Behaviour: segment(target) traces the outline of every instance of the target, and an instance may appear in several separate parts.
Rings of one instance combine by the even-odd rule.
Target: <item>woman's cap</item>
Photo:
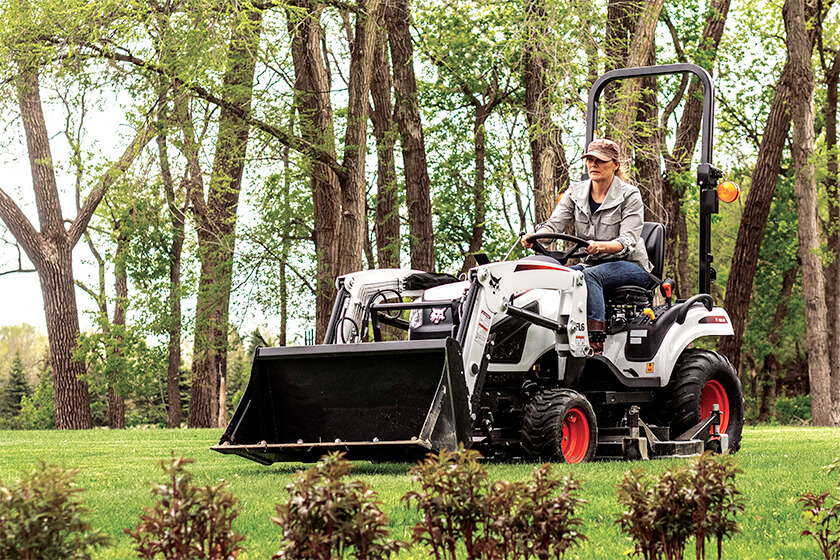
[[[613,141],[606,139],[597,139],[590,143],[585,154],[583,154],[582,159],[588,156],[592,156],[602,161],[620,160],[620,150],[618,145]]]

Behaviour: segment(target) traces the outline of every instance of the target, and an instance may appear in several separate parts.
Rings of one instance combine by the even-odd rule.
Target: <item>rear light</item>
[[[733,182],[728,180],[718,184],[717,191],[718,198],[724,202],[729,203],[735,202],[739,198],[740,192],[739,186]]]

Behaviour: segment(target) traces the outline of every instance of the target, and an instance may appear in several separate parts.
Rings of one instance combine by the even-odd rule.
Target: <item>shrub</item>
[[[414,528],[413,542],[426,544],[436,559],[452,560],[457,557],[457,544],[463,540],[467,558],[529,558],[535,556],[541,559],[564,557],[566,551],[586,539],[578,530],[582,522],[574,514],[584,501],[576,496],[580,486],[573,478],[553,476],[550,465],[535,466],[532,482],[510,482],[502,480],[490,484],[487,479],[487,472],[479,462],[480,454],[462,447],[456,452],[443,451],[437,455],[431,455],[410,471],[412,482],[420,485],[420,490],[407,493],[402,499],[410,505],[415,504],[423,517]]]
[[[24,474],[19,482],[7,486],[0,481],[0,558],[15,558],[23,560],[35,560],[47,558],[85,560],[91,557],[89,550],[108,544],[109,538],[98,530],[93,530],[84,517],[87,512],[79,500],[79,494],[84,490],[74,486],[73,481],[77,471],[68,471],[39,462],[36,468]]]
[[[693,518],[696,541],[696,559],[705,558],[705,540],[716,539],[718,560],[722,559],[722,542],[724,538],[730,537],[739,530],[735,517],[744,512],[744,502],[740,492],[735,488],[734,477],[742,471],[735,466],[734,459],[729,455],[715,456],[709,453],[705,453],[689,464],[688,468],[692,483]]]
[[[350,554],[359,560],[374,560],[389,557],[393,553],[407,546],[404,542],[389,538],[388,518],[381,510],[377,496],[364,481],[344,481],[345,476],[350,472],[351,464],[344,459],[342,453],[334,453],[324,457],[311,469],[297,472],[292,483],[285,487],[290,496],[285,503],[276,505],[277,516],[271,519],[282,528],[285,544],[273,558],[278,559],[310,559],[325,560]]]
[[[796,395],[789,397],[777,397],[775,405],[775,409],[776,417],[781,425],[795,424],[799,425],[808,423],[811,418],[811,402],[810,395]]]
[[[52,382],[50,378],[50,372],[49,368],[41,372],[39,382],[31,396],[24,396],[21,400],[21,413],[15,417],[16,427],[22,429],[55,429],[55,414]]]
[[[683,558],[685,545],[692,536],[696,539],[696,558],[705,559],[705,541],[715,538],[717,543],[718,559],[722,558],[722,540],[739,530],[734,517],[744,511],[743,501],[734,484],[734,478],[740,471],[729,456],[716,456],[706,453],[684,466],[669,469],[652,481],[638,471],[629,471],[618,488],[618,502],[625,507],[616,522],[635,543],[634,554],[648,560],[665,559],[678,560]]]
[[[462,445],[459,450],[454,452],[443,450],[437,455],[431,454],[423,461],[410,470],[412,482],[420,484],[420,490],[407,492],[402,499],[410,506],[414,503],[423,516],[413,529],[413,541],[425,544],[433,553],[436,559],[444,558],[455,559],[457,542],[464,540],[468,559],[477,557],[475,542],[480,532],[485,532],[487,522],[486,499],[488,489],[487,472],[478,461],[480,454],[474,450],[465,450]]]
[[[802,536],[810,536],[816,540],[825,560],[835,560],[840,558],[840,498],[828,492],[824,492],[818,495],[809,492],[800,496],[799,501],[802,505],[803,511],[803,516],[809,524],[809,528],[802,531]],[[840,456],[833,463],[826,468],[830,473],[840,469]],[[840,483],[837,490],[840,491]]]
[[[192,460],[175,456],[173,451],[171,461],[161,461],[160,466],[168,477],[168,482],[153,486],[152,492],[157,498],[156,506],[147,509],[140,517],[141,521],[134,530],[124,529],[132,540],[141,559],[150,560],[159,555],[166,560],[227,560],[235,558],[241,548],[238,544],[245,538],[233,530],[232,523],[239,513],[236,500],[231,493],[224,488],[224,481],[216,486],[198,487],[192,483],[192,476],[185,468]]]

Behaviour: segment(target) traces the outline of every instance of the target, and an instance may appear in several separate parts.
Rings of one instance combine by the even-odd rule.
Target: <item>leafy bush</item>
[[[155,485],[151,491],[159,499],[153,508],[147,508],[145,513],[140,516],[141,521],[134,530],[124,529],[132,540],[141,559],[150,560],[158,556],[168,560],[227,560],[235,558],[241,549],[239,543],[245,538],[233,530],[232,523],[239,513],[236,500],[231,493],[224,488],[224,482],[216,486],[197,487],[192,482],[192,476],[185,468],[192,460],[175,456],[173,451],[171,461],[161,461],[160,465],[168,477],[167,483]]]
[[[488,481],[487,472],[480,463],[478,452],[461,448],[456,452],[443,451],[437,455],[432,455],[411,470],[412,482],[420,485],[420,490],[408,492],[402,499],[410,505],[415,504],[423,517],[414,528],[413,542],[424,544],[436,558],[452,560],[457,557],[457,544],[463,540],[467,558],[536,558],[563,557],[566,551],[586,539],[578,530],[581,524],[575,513],[585,502],[576,496],[580,486],[573,478],[553,476],[549,464],[534,467],[532,482]]]
[[[407,546],[404,542],[390,538],[387,526],[389,520],[381,510],[377,496],[364,481],[344,481],[352,466],[344,459],[342,453],[333,453],[326,456],[311,469],[297,472],[292,483],[286,486],[289,496],[287,502],[276,505],[277,516],[271,519],[282,528],[285,543],[273,558],[278,559],[311,559],[324,560],[351,555],[359,560],[373,560],[385,558]]]
[[[51,374],[49,367],[40,373],[39,382],[31,396],[24,396],[21,400],[21,410],[19,415],[15,417],[16,427],[22,429],[55,429],[54,393],[52,383],[50,379]]]
[[[82,489],[74,486],[73,481],[77,471],[68,471],[39,462],[36,468],[25,473],[19,482],[6,486],[0,480],[0,558],[11,558],[23,560],[36,560],[46,558],[84,560],[91,558],[89,550],[109,543],[108,537],[97,530],[93,530],[84,517],[87,511],[78,499]]]
[[[734,478],[740,471],[729,456],[716,456],[706,453],[684,466],[669,469],[652,481],[639,471],[629,471],[618,488],[618,502],[625,507],[616,522],[624,533],[635,541],[634,554],[648,560],[662,559],[679,560],[683,558],[686,543],[693,536],[696,541],[696,558],[705,559],[705,541],[716,538],[718,559],[722,558],[722,540],[739,530],[734,517],[744,511],[743,501],[734,484]]]
[[[816,540],[825,560],[835,560],[840,558],[840,496],[840,484],[838,484],[838,497],[826,491],[818,495],[811,492],[806,493],[800,496],[799,501],[802,505],[803,516],[809,524],[809,528],[802,531],[802,536],[810,536]],[[832,473],[840,468],[840,456],[826,469]]]
[[[789,424],[801,424],[808,423],[811,418],[811,400],[810,395],[795,395],[791,397],[777,397],[775,407],[776,417],[780,424],[786,425]]]

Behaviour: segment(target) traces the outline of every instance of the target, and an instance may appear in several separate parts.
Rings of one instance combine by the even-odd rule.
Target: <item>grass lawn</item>
[[[151,430],[60,432],[56,431],[0,432],[0,480],[11,482],[38,460],[68,468],[80,469],[75,481],[86,490],[82,496],[90,512],[92,524],[108,532],[115,541],[112,547],[97,551],[96,559],[126,559],[136,557],[123,528],[136,526],[143,507],[152,505],[150,483],[164,481],[157,462],[170,456],[170,450],[196,460],[190,467],[196,483],[203,485],[224,480],[243,507],[236,528],[247,536],[240,559],[269,559],[279,547],[279,529],[270,520],[276,502],[286,499],[285,486],[301,464],[277,464],[266,467],[240,458],[213,453],[208,448],[219,440],[220,430]],[[814,541],[799,536],[804,526],[796,499],[802,492],[832,490],[837,485],[837,476],[829,476],[820,468],[840,453],[840,430],[821,428],[761,427],[744,429],[743,448],[735,457],[743,472],[735,481],[747,500],[746,512],[741,518],[741,532],[723,546],[725,559],[820,559],[820,554]],[[615,487],[626,470],[636,467],[655,475],[676,461],[657,460],[644,463],[610,462],[555,466],[561,471],[571,471],[583,484],[582,496],[588,503],[582,511],[586,543],[566,556],[571,559],[624,559],[632,546],[613,524],[619,510],[615,497]],[[354,470],[355,476],[367,480],[379,494],[392,521],[392,534],[407,541],[418,514],[405,508],[399,498],[411,487],[407,472],[411,464],[381,464],[359,463]],[[519,480],[529,478],[533,464],[490,464],[488,468],[491,479]],[[399,558],[427,558],[424,549],[404,552]],[[689,543],[686,558],[693,558],[693,545]],[[706,556],[714,556],[713,547]]]

